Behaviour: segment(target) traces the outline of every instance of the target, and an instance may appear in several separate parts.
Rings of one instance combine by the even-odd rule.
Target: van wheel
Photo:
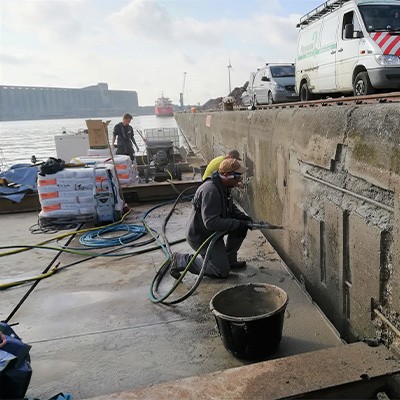
[[[300,100],[303,101],[308,101],[313,100],[313,95],[309,90],[307,82],[303,82],[300,89]]]
[[[275,103],[274,98],[273,100],[273,96],[271,92],[268,92],[268,104],[269,104],[271,105]]]
[[[371,84],[369,77],[367,72],[363,71],[363,72],[358,73],[354,81],[353,86],[354,96],[362,96],[370,94],[374,94],[375,90]]]

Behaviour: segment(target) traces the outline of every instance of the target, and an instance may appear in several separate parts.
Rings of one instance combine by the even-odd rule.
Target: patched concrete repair
[[[287,227],[283,232],[269,231],[263,232],[290,268],[347,341],[356,341],[368,337],[376,337],[388,346],[399,347],[400,311],[400,110],[399,104],[370,104],[355,106],[332,106],[313,108],[295,108],[188,114],[176,114],[177,123],[188,139],[210,159],[236,147],[243,156],[244,163],[249,167],[245,192],[239,199],[244,208],[256,219],[262,219]]]

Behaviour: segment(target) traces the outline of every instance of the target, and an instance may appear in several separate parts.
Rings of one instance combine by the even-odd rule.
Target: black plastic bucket
[[[221,338],[226,349],[238,358],[256,360],[262,359],[274,352],[281,341],[285,311],[288,301],[288,296],[285,291],[274,285],[259,283],[234,286],[219,292],[210,300],[210,308],[215,317]]]

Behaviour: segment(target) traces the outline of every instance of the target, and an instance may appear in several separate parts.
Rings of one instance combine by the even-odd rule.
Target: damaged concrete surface
[[[345,340],[356,341],[372,335],[400,349],[400,339],[396,333],[400,328],[400,181],[400,108],[398,103],[353,105],[329,105],[325,107],[289,107],[282,109],[184,114],[175,115],[179,127],[192,143],[201,150],[207,160],[225,152],[227,148],[237,148],[242,155],[243,161],[249,168],[245,178],[246,185],[243,196],[238,196],[242,205],[253,217],[288,227],[283,231],[266,231],[265,235],[294,274],[299,279]],[[393,325],[394,329],[377,317],[374,310],[380,311]]]
[[[288,293],[289,303],[285,313],[282,342],[269,360],[344,345],[336,331],[285,266],[281,259],[259,231],[250,231],[239,254],[239,258],[247,261],[248,266],[245,270],[233,273],[225,280],[213,280],[205,277],[196,292],[187,300],[174,306],[154,304],[149,300],[149,289],[156,270],[166,258],[161,250],[155,250],[138,255],[121,257],[100,257],[66,268],[68,264],[83,259],[80,255],[64,253],[55,261],[60,263],[59,272],[40,282],[8,323],[18,323],[14,328],[24,341],[32,345],[31,353],[33,374],[27,396],[46,399],[60,392],[72,393],[75,399],[84,399],[176,380],[253,364],[249,361],[240,360],[231,355],[224,347],[215,326],[215,320],[208,307],[212,296],[219,291],[234,285],[252,282],[270,283],[279,286]],[[41,274],[57,253],[51,250],[33,249],[27,252],[1,257],[0,282]],[[29,230],[37,221],[37,213],[2,215],[0,229],[8,234],[1,237],[1,246],[20,245],[38,243],[65,232],[32,235]],[[32,284],[24,284],[1,292],[0,319],[5,321]],[[167,236],[170,241],[182,238],[190,207],[188,202],[179,205],[167,226]],[[160,232],[163,221],[172,205],[166,205],[153,211],[146,220],[151,227]],[[150,209],[151,205],[134,206],[125,222],[138,224],[145,211]],[[177,291],[180,295],[193,284],[195,276],[188,274]],[[184,242],[172,247],[172,251],[187,251],[190,247]],[[172,279],[168,275],[163,283],[161,291],[172,285]],[[75,238],[69,248],[82,248]],[[65,243],[67,237],[58,242]]]

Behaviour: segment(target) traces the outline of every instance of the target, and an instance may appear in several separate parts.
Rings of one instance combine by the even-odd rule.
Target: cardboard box
[[[104,122],[101,120],[86,120],[86,124],[88,128],[89,141],[89,145],[91,149],[101,149],[108,148],[109,144],[108,133],[108,126],[111,120]]]

